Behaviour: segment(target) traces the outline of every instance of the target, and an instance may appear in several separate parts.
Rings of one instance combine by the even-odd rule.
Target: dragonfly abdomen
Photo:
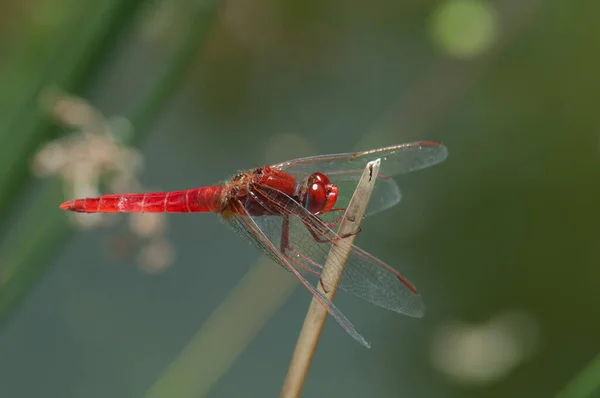
[[[88,213],[138,212],[157,213],[165,212],[172,213],[203,212],[219,212],[221,208],[221,200],[222,186],[212,186],[179,191],[107,195],[91,198],[77,199],[60,204],[61,209],[75,212]]]

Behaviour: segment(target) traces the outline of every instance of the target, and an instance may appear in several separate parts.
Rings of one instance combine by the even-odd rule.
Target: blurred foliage
[[[375,1],[245,1],[218,3],[189,0],[135,1],[7,0],[0,15],[0,207],[0,316],[6,329],[10,315],[21,312],[20,299],[33,296],[35,283],[69,240],[73,228],[56,206],[65,199],[63,181],[36,181],[29,172],[30,159],[43,144],[62,134],[40,105],[40,95],[54,87],[100,103],[104,111],[127,115],[134,130],[126,143],[140,145],[156,129],[160,149],[173,155],[147,172],[160,176],[172,163],[185,174],[215,176],[260,163],[265,146],[287,158],[286,134],[293,133],[318,144],[319,152],[347,151],[358,141],[360,149],[423,138],[443,140],[450,149],[450,159],[434,171],[402,179],[409,193],[397,212],[364,226],[372,250],[419,266],[406,271],[417,274],[430,312],[420,323],[366,317],[388,327],[379,340],[384,352],[355,353],[341,342],[339,350],[323,344],[315,361],[335,365],[339,354],[345,366],[318,365],[306,390],[332,396],[347,384],[338,381],[353,375],[349,389],[358,394],[461,397],[548,397],[562,390],[562,398],[598,396],[600,383],[597,368],[600,328],[595,303],[599,300],[598,275],[599,127],[596,108],[600,100],[598,3],[528,0]],[[269,351],[291,353],[289,342],[267,330],[259,352],[248,353],[249,366],[237,351],[221,363],[223,373],[232,365],[236,383],[219,383],[213,394],[233,397],[238,379],[249,383],[253,369],[269,369],[272,387],[255,383],[257,397],[268,387],[275,392],[284,372],[267,360]],[[165,311],[163,336],[142,328],[132,336],[142,344],[170,347],[147,374],[160,375],[198,324],[177,330],[174,311],[186,318],[204,318],[179,301]],[[205,287],[200,301],[219,302],[211,293],[229,288],[211,274],[195,274],[193,279],[166,275],[158,295],[164,301],[199,279],[215,280]],[[196,227],[192,229],[222,252],[237,251],[219,241]],[[118,348],[137,327],[133,320],[111,344]],[[60,396],[72,386],[60,385],[48,396]],[[141,88],[121,77],[141,75]],[[119,314],[122,303],[115,298],[110,313]],[[97,373],[104,387],[112,385],[107,374]],[[185,262],[195,264],[197,252],[185,255]],[[93,263],[82,250],[76,261]],[[111,95],[98,94],[112,80]],[[138,392],[155,383],[147,376]],[[172,114],[169,123],[157,121],[162,114]],[[290,318],[300,326],[301,309]],[[94,396],[77,390],[69,396]],[[18,346],[7,337],[3,347]],[[133,316],[124,309],[123,322]],[[185,97],[174,103],[175,92]],[[35,337],[47,340],[44,330]],[[90,317],[103,317],[90,309]],[[205,263],[218,261],[206,255]]]
[[[44,90],[57,86],[64,90],[80,93],[93,81],[95,72],[110,57],[119,41],[123,32],[130,24],[138,7],[142,2],[135,0],[124,1],[106,0],[93,3],[92,8],[82,7],[83,3],[65,4],[62,12],[57,12],[53,4],[39,9],[40,13],[34,12],[31,22],[34,30],[40,29],[39,46],[44,50],[32,52],[26,41],[15,48],[19,50],[24,49],[24,53],[13,54],[15,62],[12,67],[8,64],[6,78],[14,82],[6,85],[8,89],[12,88],[17,95],[11,99],[11,105],[2,108],[8,111],[1,120],[0,129],[0,136],[10,150],[0,158],[0,170],[5,171],[0,174],[0,215],[7,210],[11,197],[21,190],[28,174],[28,160],[39,144],[56,134],[40,106],[40,97]],[[37,68],[36,71],[21,68],[21,62]],[[52,35],[42,32],[46,29],[52,29],[52,24],[56,33]]]
[[[15,300],[25,293],[38,275],[49,263],[42,260],[52,254],[67,235],[68,227],[64,215],[56,212],[56,206],[64,200],[63,191],[58,189],[58,182],[51,182],[38,196],[27,213],[28,218],[20,219],[16,228],[0,248],[2,289],[0,291],[0,317],[4,317],[9,309],[16,304]],[[146,94],[142,96],[131,117],[131,128],[134,133],[131,138],[139,141],[148,130],[149,125],[185,75],[185,70],[191,63],[215,16],[216,7],[202,4],[195,13],[190,16],[188,23],[190,27],[166,62]],[[35,135],[48,130],[48,116],[43,116],[41,107],[37,105],[44,89],[55,86],[55,78],[51,77],[31,92],[32,100],[24,110],[31,113],[23,117],[26,124],[32,118],[40,118],[40,125],[22,135]],[[91,36],[102,34],[107,27],[112,27],[109,37],[117,44],[122,30],[120,20],[132,24],[131,20],[136,14],[127,9],[127,20],[121,15],[116,15],[109,19],[110,23],[100,23],[101,32]],[[78,68],[83,59],[91,66],[91,57],[96,63],[100,53],[107,57],[115,50],[107,45],[106,52],[98,51],[98,46],[102,51],[102,46],[93,41],[85,46],[96,50],[92,56],[85,54],[74,58],[65,68]],[[29,148],[26,154],[18,157],[23,166],[28,166],[28,160],[39,147],[40,141],[33,141],[37,147]],[[4,173],[4,177],[11,180],[15,178],[12,172],[19,173],[18,166],[13,165],[4,168],[12,173]],[[18,198],[19,192],[14,189],[20,186],[16,185],[1,191]],[[67,79],[77,79],[77,73],[64,74]],[[71,88],[70,84],[66,82],[61,87]],[[136,6],[143,5],[137,1]],[[22,119],[17,117],[17,123]],[[46,224],[40,223],[42,219]]]

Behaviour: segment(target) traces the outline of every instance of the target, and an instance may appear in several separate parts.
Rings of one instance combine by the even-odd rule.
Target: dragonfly
[[[292,273],[348,334],[365,347],[370,345],[346,317],[316,286],[319,281],[326,290],[332,288],[324,278],[320,278],[326,260],[334,243],[343,238],[336,231],[366,165],[371,161],[381,159],[381,165],[366,212],[367,216],[389,209],[401,200],[401,191],[393,177],[426,168],[442,162],[447,156],[448,150],[442,143],[422,141],[357,152],[306,157],[243,171],[217,185],[167,192],[111,194],[90,198],[74,199],[61,204],[60,209],[83,213],[138,213],[180,213],[211,212],[217,214],[224,223],[285,269]],[[413,317],[423,317],[425,309],[421,296],[414,285],[394,268],[361,249],[353,245],[347,261],[331,261],[332,267],[344,267],[338,288],[380,307]]]

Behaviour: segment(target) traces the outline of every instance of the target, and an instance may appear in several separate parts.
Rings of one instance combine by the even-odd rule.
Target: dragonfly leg
[[[337,235],[333,238],[328,238],[326,235],[332,231],[330,230],[342,221],[346,208],[334,208],[330,212],[341,212],[341,215],[335,219],[332,223],[328,223],[313,214],[310,218],[303,216],[298,217],[312,235],[316,242],[321,243],[328,243],[357,234],[361,231],[359,227],[358,231],[342,236]],[[274,203],[278,208],[279,206],[278,212],[283,218],[281,245],[280,249],[283,253],[283,246],[289,247],[288,243],[289,219],[289,213],[285,211],[286,207],[276,203]],[[252,198],[262,205],[265,209],[269,208],[267,205],[268,195],[266,195],[260,191],[249,191]],[[326,237],[322,239],[319,235]],[[260,194],[263,198],[259,197]]]
[[[322,267],[317,263],[313,261],[309,258],[303,255],[291,247],[289,243],[289,215],[282,215],[282,229],[280,243],[280,251],[287,259],[296,264],[300,267],[318,276],[320,275]],[[298,260],[298,258],[304,261],[312,266],[317,268],[317,270],[311,268],[301,261]],[[291,256],[288,252],[292,253],[296,256]]]
[[[358,235],[361,231],[362,233],[362,227],[359,226],[358,230],[353,232],[346,233],[338,236],[341,238],[345,238],[350,237],[356,235]]]
[[[304,224],[315,240],[319,243],[327,243],[332,242],[352,236],[359,234],[363,229],[359,226],[358,230],[340,235],[337,235],[333,238],[327,238],[323,239],[318,236],[321,235],[326,235],[328,231],[321,231],[312,224],[307,220],[302,220]],[[332,224],[338,224],[343,218],[343,214],[339,218],[335,220]],[[326,226],[331,228],[329,224],[319,219]]]
[[[326,243],[334,241],[338,239],[347,237],[353,234],[347,235],[342,237],[336,236],[332,239],[325,237],[329,232],[333,228],[340,223],[344,216],[345,208],[334,208],[328,212],[341,212],[341,215],[335,219],[332,223],[328,223],[316,216],[311,214],[312,217],[308,218],[305,216],[299,216],[298,219],[306,226],[313,237],[318,243]],[[281,243],[283,249],[284,240],[287,247],[289,224],[289,214],[286,210],[286,206],[274,202],[270,204],[277,206],[278,210],[277,213],[282,216],[283,220]],[[259,190],[255,191],[250,190],[251,197],[260,204],[263,208],[267,209],[269,208],[268,204],[269,196]],[[318,236],[318,235],[325,236],[324,240]]]
[[[289,245],[289,217],[285,215],[282,218],[282,230],[280,242],[280,251],[285,254],[285,250]]]
[[[321,243],[330,243],[340,238],[337,236],[333,237],[335,238],[330,238],[326,237],[328,230],[322,231],[318,229],[317,229],[315,225],[310,223],[310,221],[306,220],[302,220],[303,223],[316,242]],[[323,222],[323,226],[327,226],[327,224]],[[325,236],[325,238],[321,238],[319,235]]]
[[[340,223],[343,218],[346,209],[344,208],[334,208],[328,213],[337,212],[342,212],[342,214],[336,219],[333,222],[329,223],[325,223],[332,229],[333,229]],[[346,238],[352,236],[357,235],[362,231],[362,227],[359,226],[359,228],[357,231],[345,234],[340,235],[340,238]]]
[[[332,229],[334,229],[341,221],[342,220],[346,209],[344,208],[335,208],[331,210],[328,213],[341,212],[341,213],[334,221],[330,223],[325,223]]]

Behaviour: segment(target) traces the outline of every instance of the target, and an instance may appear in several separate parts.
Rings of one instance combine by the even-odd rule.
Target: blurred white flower
[[[166,227],[166,219],[163,213],[132,213],[129,219],[130,230],[139,237],[149,238],[163,233]]]
[[[112,192],[140,192],[145,190],[137,176],[143,166],[143,158],[139,151],[122,143],[123,138],[130,134],[132,128],[125,118],[106,119],[98,110],[82,99],[65,94],[53,89],[42,96],[42,105],[61,125],[75,130],[71,134],[48,143],[41,148],[34,157],[32,167],[34,174],[38,176],[59,176],[65,183],[65,198],[95,197],[101,195],[100,184],[104,185]],[[139,258],[144,258],[142,269],[152,272],[167,267],[174,257],[174,251],[164,237],[166,229],[166,219],[163,214],[141,214],[131,213],[129,225],[132,233],[140,239],[146,239],[151,241],[142,251]],[[98,213],[90,214],[69,213],[69,217],[78,228],[89,228],[107,225],[116,215]]]
[[[521,312],[512,312],[497,315],[486,323],[475,325],[457,321],[442,326],[434,335],[431,347],[431,360],[435,368],[452,379],[467,384],[487,384],[505,377],[510,371],[529,358],[536,350],[538,338],[538,324],[531,315]]]
[[[138,258],[138,262],[141,269],[149,273],[159,273],[163,271],[174,262],[175,254],[174,248],[169,241],[162,239],[155,239],[146,245],[140,252]]]

